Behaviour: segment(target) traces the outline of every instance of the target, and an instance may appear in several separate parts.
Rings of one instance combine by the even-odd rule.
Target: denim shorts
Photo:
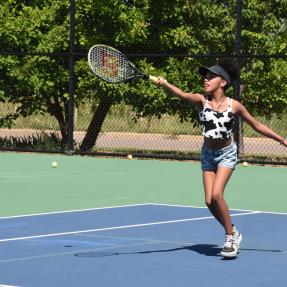
[[[231,144],[221,149],[212,149],[210,148],[205,145],[202,146],[201,153],[201,169],[203,170],[207,170],[212,171],[216,170],[219,166],[231,168],[233,170],[235,169],[237,162],[237,146],[235,143],[231,143]]]

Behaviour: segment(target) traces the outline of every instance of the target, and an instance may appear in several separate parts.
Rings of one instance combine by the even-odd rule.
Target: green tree
[[[245,87],[243,93],[243,101],[253,114],[266,116],[267,118],[274,114],[281,115],[286,112],[287,106],[287,60],[286,62],[287,47],[286,43],[287,37],[287,28],[286,24],[287,6],[285,0],[271,1],[249,0],[251,1],[244,1],[243,17],[242,46],[242,53],[245,55],[285,55],[285,58],[253,57],[247,57],[243,59],[242,80]]]
[[[69,1],[56,0],[50,1],[31,1],[32,5],[27,1],[19,4],[19,1],[9,0],[1,3],[0,10],[0,28],[1,50],[9,53],[15,51],[21,53],[18,55],[6,55],[0,57],[1,85],[2,94],[6,95],[2,99],[2,100],[14,103],[17,107],[15,114],[9,115],[1,121],[7,126],[11,126],[11,121],[19,116],[26,116],[37,113],[48,113],[56,118],[58,121],[64,144],[67,140],[68,82],[69,78],[67,66],[68,66],[68,58],[61,54],[63,51],[67,51],[69,40],[69,20],[68,16],[69,6]],[[25,55],[25,53],[42,53],[42,56]],[[59,55],[50,56],[44,53],[61,52]]]

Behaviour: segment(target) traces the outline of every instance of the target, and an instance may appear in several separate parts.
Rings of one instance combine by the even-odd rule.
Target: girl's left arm
[[[233,112],[247,122],[254,130],[263,135],[272,139],[273,139],[286,147],[287,147],[287,140],[281,136],[276,133],[271,129],[264,124],[255,119],[242,104],[236,101],[234,101],[233,108]]]

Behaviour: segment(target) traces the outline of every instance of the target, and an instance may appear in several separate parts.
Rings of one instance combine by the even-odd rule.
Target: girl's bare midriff
[[[212,139],[205,137],[204,138],[204,143],[208,148],[215,149],[220,149],[225,147],[231,144],[232,140],[230,139]]]

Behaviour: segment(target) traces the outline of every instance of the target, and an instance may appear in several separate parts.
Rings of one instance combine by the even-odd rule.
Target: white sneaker
[[[224,257],[230,258],[235,257],[237,256],[238,246],[236,243],[233,235],[226,235],[226,241],[221,251],[221,255]]]
[[[234,225],[232,225],[233,236],[234,240],[237,245],[237,246],[239,250],[240,244],[241,243],[243,236],[242,238],[242,234],[238,231]]]

